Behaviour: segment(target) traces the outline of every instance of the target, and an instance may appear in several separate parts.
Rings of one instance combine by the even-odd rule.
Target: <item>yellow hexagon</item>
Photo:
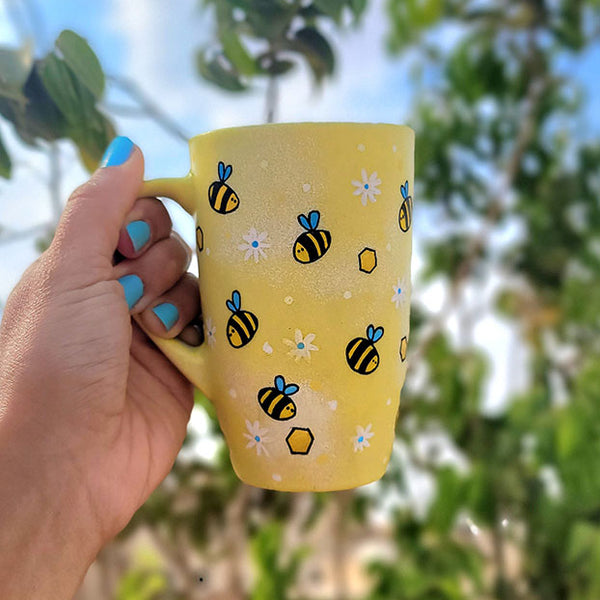
[[[404,336],[401,340],[399,353],[402,361],[403,362],[405,361],[407,352],[407,348],[408,340],[406,336]]]
[[[305,455],[309,453],[314,441],[314,436],[309,428],[301,428],[295,427],[290,430],[290,432],[286,438],[286,442],[292,454],[298,454]]]
[[[203,232],[200,226],[199,225],[196,229],[196,239],[198,251],[200,252],[203,250],[204,246]]]
[[[358,255],[359,259],[359,270],[363,272],[370,273],[374,270],[377,265],[376,251],[370,248],[365,247]]]

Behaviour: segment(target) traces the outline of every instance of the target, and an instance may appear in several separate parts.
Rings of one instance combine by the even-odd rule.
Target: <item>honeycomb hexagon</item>
[[[401,340],[399,352],[402,362],[404,362],[406,358],[408,340],[406,336],[403,336]]]
[[[304,455],[308,454],[314,442],[314,437],[310,429],[308,428],[293,427],[286,438],[286,442],[290,450],[291,454]]]
[[[200,252],[203,250],[204,246],[204,239],[203,232],[200,226],[197,226],[196,231],[196,239],[198,251]]]
[[[359,262],[359,270],[366,273],[370,273],[376,268],[377,264],[376,250],[366,247],[358,254]]]

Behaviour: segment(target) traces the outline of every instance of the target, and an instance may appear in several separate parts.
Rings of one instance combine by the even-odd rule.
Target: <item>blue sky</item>
[[[226,95],[202,83],[195,74],[193,57],[196,50],[210,39],[211,29],[207,16],[200,13],[198,0],[101,0],[90,2],[79,0],[36,0],[42,18],[45,41],[36,49],[43,54],[62,29],[71,28],[87,38],[107,72],[133,79],[189,136],[220,127],[258,123],[264,118],[263,90],[239,96]],[[338,58],[338,69],[335,79],[319,93],[312,90],[310,77],[304,68],[286,81],[281,91],[279,121],[316,120],[402,122],[408,121],[411,89],[406,60],[386,56],[384,41],[388,28],[383,0],[372,0],[361,28],[333,35]],[[9,127],[0,122],[0,129],[18,160],[13,181],[0,183],[0,223],[21,229],[49,219],[51,212],[43,179],[48,174],[45,155],[26,150],[16,143]],[[187,146],[147,119],[117,118],[119,132],[132,138],[145,152],[147,177],[183,175],[189,167]],[[596,45],[584,56],[563,57],[560,69],[577,77],[586,87],[589,101],[586,108],[588,131],[593,136],[600,130],[600,47]],[[0,301],[5,299],[23,271],[38,256],[31,239],[0,246]],[[67,142],[61,145],[64,197],[87,177],[79,167],[72,146]],[[513,332],[504,330],[495,322],[483,326],[478,334],[478,343],[490,347],[512,347]],[[19,41],[6,9],[8,5],[18,6],[18,0],[0,3],[0,45]],[[171,205],[172,215],[185,238],[192,244],[193,226]],[[442,295],[440,286],[432,287],[429,294],[432,309]],[[494,377],[505,380],[509,367],[505,365]],[[416,222],[419,217],[417,197]],[[418,254],[413,267],[418,267]]]

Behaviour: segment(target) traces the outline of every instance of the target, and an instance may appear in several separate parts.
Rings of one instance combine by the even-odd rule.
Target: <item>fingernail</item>
[[[130,156],[134,147],[132,140],[124,136],[119,136],[114,138],[106,150],[100,163],[100,167],[118,166],[124,163]]]
[[[179,317],[179,313],[177,307],[170,303],[161,303],[153,308],[152,310],[156,316],[160,319],[164,326],[167,331],[171,329],[177,321]]]
[[[117,280],[123,286],[125,294],[125,298],[130,309],[138,302],[143,295],[144,288],[143,283],[139,276],[134,274],[126,275]]]
[[[150,239],[150,227],[144,220],[138,220],[130,223],[126,226],[126,230],[129,236],[135,251],[139,251]]]

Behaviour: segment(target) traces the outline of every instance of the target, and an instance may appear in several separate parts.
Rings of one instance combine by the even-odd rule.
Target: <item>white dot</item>
[[[382,459],[383,464],[387,464],[389,460],[389,458],[387,457],[383,457],[383,461]]]
[[[237,397],[237,393],[235,389],[231,388],[229,391],[229,395],[233,398],[235,398]]]
[[[394,145],[393,144],[392,149],[394,153],[397,152],[397,147],[398,146]]]
[[[210,248],[207,247],[205,250],[206,255],[210,255]]]
[[[303,191],[305,192],[309,192],[311,188],[311,185],[308,183],[304,183],[302,186]]]
[[[349,291],[345,291],[343,295],[344,298],[347,299],[351,298],[352,297],[352,293]]]
[[[386,402],[386,406],[387,405],[389,406],[391,403],[391,398],[388,398]]]
[[[270,355],[271,353],[272,355],[273,349],[271,345],[270,345],[268,341],[266,341],[263,346],[262,348],[264,352]]]
[[[281,475],[276,473],[272,474],[273,481],[274,480],[280,482],[282,479]]]
[[[260,164],[260,165],[263,169],[267,169],[269,164],[267,160],[262,160]]]
[[[365,150],[365,145],[361,143],[362,144],[358,144],[357,148],[360,152],[364,152]]]
[[[391,251],[391,243],[388,243],[386,246],[386,250],[389,251]]]
[[[333,411],[335,411],[337,408],[337,401],[333,400],[328,403],[329,408]]]
[[[289,296],[287,296],[284,298],[284,302],[289,305],[291,305],[292,304],[294,300],[293,297]]]

